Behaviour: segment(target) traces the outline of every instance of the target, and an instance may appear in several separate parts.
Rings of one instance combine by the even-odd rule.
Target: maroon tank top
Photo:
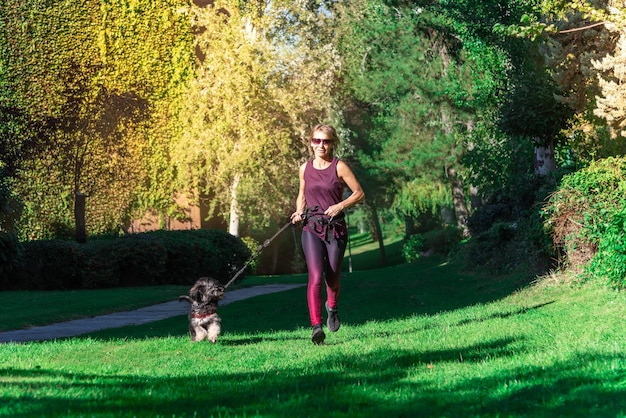
[[[338,158],[334,157],[329,166],[324,169],[316,169],[313,165],[312,161],[308,161],[305,168],[304,177],[305,184],[304,193],[307,208],[318,206],[317,215],[310,218],[304,229],[314,233],[323,239],[328,239],[327,233],[329,228],[333,230],[333,234],[336,238],[346,235],[347,231],[343,215],[336,217],[329,225],[327,216],[318,216],[327,210],[329,206],[336,204],[342,201],[344,186],[343,182],[338,178],[337,171]]]

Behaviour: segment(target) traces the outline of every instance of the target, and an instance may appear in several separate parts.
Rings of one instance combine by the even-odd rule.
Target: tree
[[[212,213],[228,219],[231,234],[240,235],[242,226],[256,230],[284,218],[293,208],[297,185],[297,166],[308,156],[309,146],[307,138],[309,128],[322,120],[332,119],[334,98],[332,90],[336,81],[336,57],[330,44],[324,40],[326,28],[322,12],[311,2],[278,1],[265,3],[222,1],[193,9],[193,20],[196,31],[197,72],[188,101],[189,127],[182,140],[173,151],[179,176],[180,188],[194,191],[196,199],[209,199]]]
[[[571,115],[567,107],[557,101],[555,96],[559,93],[542,63],[523,63],[518,66],[513,78],[506,102],[502,109],[500,119],[500,126],[508,134],[531,141],[534,146],[534,170],[536,174],[544,176],[556,170],[555,146],[558,141],[563,141],[563,136],[560,135]]]
[[[232,235],[239,235],[240,217],[244,215],[248,225],[256,226],[268,223],[270,219],[284,215],[290,204],[287,191],[295,190],[293,177],[283,174],[296,172],[294,138],[289,119],[270,91],[268,83],[274,70],[270,46],[261,30],[263,26],[261,11],[253,5],[240,9],[237,2],[224,1],[200,8],[193,8],[193,23],[196,28],[197,73],[192,85],[187,111],[189,128],[173,152],[179,176],[181,188],[194,191],[198,199],[203,196],[211,197],[211,210],[229,220]]]
[[[341,18],[342,30],[339,40],[344,63],[348,94],[367,105],[373,115],[374,126],[369,136],[371,147],[369,155],[363,155],[364,164],[382,174],[401,192],[409,184],[416,201],[430,196],[430,207],[442,206],[453,200],[459,228],[466,231],[468,185],[462,161],[473,126],[498,103],[495,97],[502,85],[505,63],[500,57],[499,51],[477,36],[469,22],[461,20],[457,5],[426,4],[391,7],[380,1],[352,1],[346,8]],[[449,192],[444,195],[430,192],[433,184],[446,184]],[[423,206],[411,203],[403,194],[404,209]],[[421,179],[425,187],[417,188],[414,179]]]
[[[597,106],[594,110],[595,115],[606,120],[611,130],[611,136],[614,138],[621,137],[626,138],[626,30],[622,29],[620,36],[615,49],[614,55],[607,55],[601,60],[597,61],[593,61],[594,68],[598,71],[598,79],[601,95],[597,99]]]
[[[626,23],[626,9],[622,3],[610,0],[572,1],[559,2],[544,0],[535,12],[524,15],[518,24],[509,26],[505,31],[515,36],[533,39],[539,42],[541,52],[552,77],[560,91],[557,100],[571,108],[573,114],[563,132],[567,138],[565,145],[573,149],[577,157],[585,161],[609,155],[622,154],[626,149],[626,142],[614,123],[620,119],[619,97],[623,95],[623,84],[609,84],[621,77],[613,73],[615,68],[619,72],[619,65],[615,62],[609,63],[610,56],[619,57],[619,41]]]

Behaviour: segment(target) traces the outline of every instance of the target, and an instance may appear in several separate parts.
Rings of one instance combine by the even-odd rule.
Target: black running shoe
[[[311,339],[314,344],[319,345],[323,344],[325,339],[325,334],[322,328],[322,324],[318,324],[314,326],[313,327],[312,335]]]
[[[326,310],[328,314],[327,324],[328,328],[331,332],[335,332],[339,330],[341,323],[340,325],[340,320],[338,312],[338,311],[335,307],[334,309],[329,307],[328,302],[326,302],[325,305]]]

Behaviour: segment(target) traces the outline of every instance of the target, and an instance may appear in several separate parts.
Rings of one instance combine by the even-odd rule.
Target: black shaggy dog
[[[201,341],[205,339],[215,343],[221,332],[221,319],[217,314],[218,301],[224,298],[225,287],[217,280],[207,277],[202,277],[196,281],[189,291],[189,295],[183,295],[179,297],[179,301],[187,300],[190,304],[190,309],[188,315],[190,332],[192,341]]]

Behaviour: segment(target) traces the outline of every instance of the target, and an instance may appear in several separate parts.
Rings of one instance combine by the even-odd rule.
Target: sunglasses
[[[325,146],[327,146],[331,144],[332,142],[332,140],[328,139],[312,138],[311,141],[314,145],[318,145],[321,143]]]

